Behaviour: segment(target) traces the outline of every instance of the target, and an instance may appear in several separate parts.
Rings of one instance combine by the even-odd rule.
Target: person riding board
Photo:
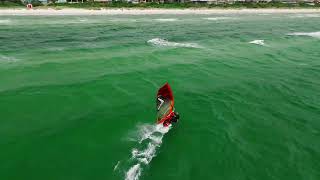
[[[180,116],[179,117],[179,113],[175,112],[173,107],[169,99],[164,98],[162,95],[159,95],[157,98],[157,106],[158,116],[158,120],[161,119],[162,122],[163,120],[163,125],[166,126],[167,126],[173,122],[176,123],[178,120]],[[159,118],[161,117],[165,117],[163,118]],[[171,112],[169,111],[172,110]]]

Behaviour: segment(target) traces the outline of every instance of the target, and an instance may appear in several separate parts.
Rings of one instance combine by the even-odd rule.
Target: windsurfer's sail
[[[158,123],[162,123],[172,114],[174,107],[174,101],[173,94],[171,88],[167,82],[166,84],[159,89],[157,95],[157,100],[156,98],[157,104],[157,121]]]

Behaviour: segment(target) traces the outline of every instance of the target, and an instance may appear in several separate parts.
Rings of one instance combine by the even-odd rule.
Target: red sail
[[[172,105],[173,107],[174,100],[172,91],[170,85],[167,83],[159,89],[157,95],[158,98],[160,95],[164,97],[165,98],[167,98],[171,100],[172,101]]]
[[[166,120],[170,118],[171,114],[173,114],[174,101],[173,94],[171,88],[167,82],[166,84],[159,89],[157,95],[157,100],[156,98],[157,104],[157,121],[158,123],[162,123]]]

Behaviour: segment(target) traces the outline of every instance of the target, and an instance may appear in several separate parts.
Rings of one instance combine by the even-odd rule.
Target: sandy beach
[[[320,9],[104,9],[96,10],[82,9],[68,8],[57,10],[59,9],[53,9],[47,8],[49,9],[35,9],[31,10],[23,9],[0,9],[0,16],[13,15],[137,15],[160,14],[231,14],[250,13],[254,14],[261,13],[320,13]]]

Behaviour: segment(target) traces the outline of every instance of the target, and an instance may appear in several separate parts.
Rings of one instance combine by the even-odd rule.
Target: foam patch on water
[[[133,165],[129,167],[129,168],[125,173],[125,180],[138,180],[140,176],[143,169],[143,168],[147,167],[152,160],[157,154],[157,149],[161,146],[164,135],[170,130],[171,126],[165,127],[161,124],[157,125],[152,125],[146,124],[138,127],[137,136],[136,138],[135,138],[138,143],[137,147],[133,148],[131,152],[131,158],[127,161],[133,164]],[[119,162],[118,162],[114,169],[114,170],[118,168]]]
[[[158,18],[160,19],[155,19],[156,21],[165,22],[171,22],[178,21],[178,19],[174,18]]]
[[[177,47],[194,48],[201,48],[201,46],[196,43],[183,43],[173,42],[163,39],[159,38],[156,38],[146,41],[150,44],[155,45],[153,46],[168,47]]]
[[[254,40],[249,42],[250,44],[254,44],[264,46],[265,44],[264,40]]]
[[[316,32],[300,32],[290,33],[287,35],[298,36],[308,36],[316,38],[320,38],[320,31]]]

